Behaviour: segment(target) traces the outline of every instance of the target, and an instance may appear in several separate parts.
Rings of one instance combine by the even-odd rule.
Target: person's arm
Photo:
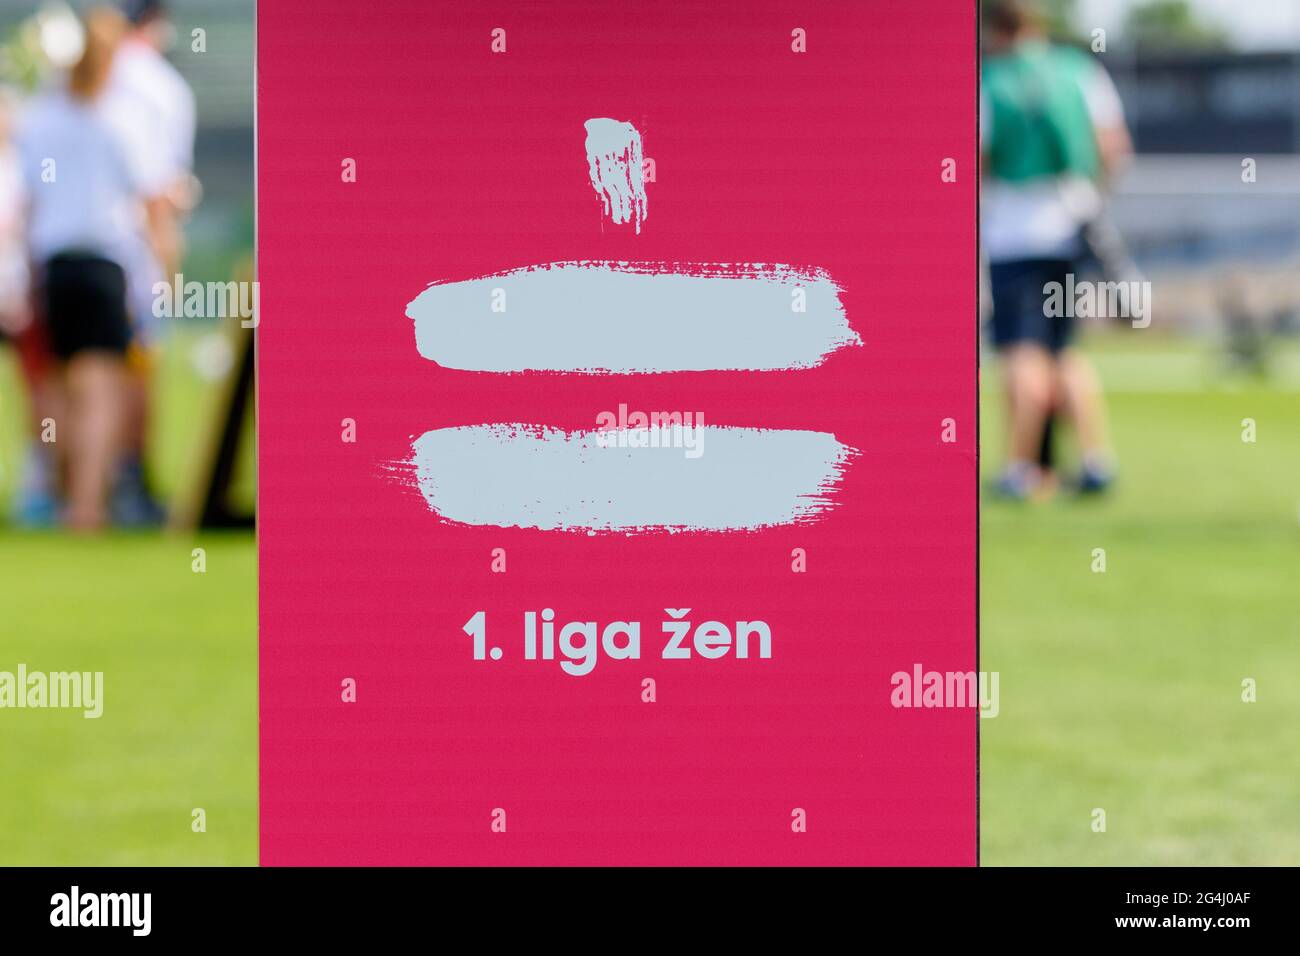
[[[1126,124],[1121,123],[1117,125],[1098,129],[1095,131],[1103,181],[1108,183],[1127,167],[1133,153],[1133,147]]]
[[[1124,116],[1122,103],[1117,90],[1106,71],[1098,65],[1087,83],[1084,93],[1092,123],[1100,167],[1099,178],[1104,185],[1110,182],[1126,168],[1133,154],[1133,145]]]
[[[109,104],[109,119],[116,135],[123,178],[144,213],[144,238],[166,277],[178,273],[183,254],[182,237],[179,214],[170,195],[174,176],[166,154],[156,146],[162,140],[160,130],[153,126],[148,115],[133,110],[126,99],[117,99]]]
[[[145,198],[144,205],[146,216],[146,226],[148,242],[165,276],[172,276],[178,272],[183,253],[183,236],[173,204],[166,195],[156,195]]]
[[[172,67],[169,71],[168,98],[170,104],[161,133],[167,144],[166,152],[173,170],[169,193],[178,220],[183,222],[198,204],[202,196],[202,187],[194,172],[194,152],[197,129],[197,116],[195,96],[189,85]]]

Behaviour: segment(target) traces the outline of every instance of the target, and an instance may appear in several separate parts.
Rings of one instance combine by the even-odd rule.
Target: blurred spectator
[[[126,275],[143,229],[160,257],[165,246],[166,200],[156,194],[162,177],[157,150],[150,150],[138,114],[125,99],[108,91],[114,59],[130,25],[118,11],[99,6],[86,14],[84,51],[69,73],[66,85],[36,97],[27,109],[17,136],[28,203],[28,244],[33,267],[38,321],[42,322],[54,363],[48,386],[64,409],[59,440],[69,527],[90,531],[105,524],[111,475],[125,444],[128,412],[125,356],[131,337]]]
[[[197,181],[192,174],[196,119],[193,91],[163,54],[173,44],[175,32],[163,0],[126,0],[121,6],[131,25],[116,58],[110,80],[110,94],[120,98],[136,119],[133,129],[143,137],[140,147],[152,151],[158,158],[148,192],[165,200],[159,204],[151,242],[139,241],[126,265],[133,334],[128,356],[128,412],[125,452],[117,474],[111,502],[114,523],[129,526],[156,525],[164,516],[146,480],[145,451],[154,399],[160,321],[153,311],[153,287],[158,281],[171,282],[183,256],[182,220],[198,199]]]
[[[988,0],[983,9],[987,49],[982,68],[980,113],[983,181],[981,214],[982,244],[989,265],[992,305],[992,338],[1003,360],[1008,402],[1008,461],[996,485],[1000,494],[1020,500],[1034,495],[1043,479],[1039,463],[1048,418],[1059,404],[1072,421],[1081,452],[1080,491],[1097,493],[1113,480],[1100,384],[1091,363],[1074,348],[1075,320],[1072,309],[1053,317],[1044,307],[1046,285],[1056,282],[1064,286],[1085,252],[1084,232],[1103,211],[1099,186],[1131,151],[1118,94],[1104,70],[1084,52],[1047,43],[1034,10],[1025,0]]]
[[[23,208],[25,201],[18,152],[10,140],[19,105],[17,94],[6,88],[0,88],[0,337],[17,335],[26,328],[30,319],[28,296],[28,267],[24,238]]]

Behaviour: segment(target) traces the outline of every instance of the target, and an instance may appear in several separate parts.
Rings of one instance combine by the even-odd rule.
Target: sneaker
[[[1115,479],[1113,472],[1107,468],[1095,466],[1084,466],[1080,474],[1077,491],[1081,495],[1099,495],[1105,493],[1113,483]]]
[[[31,529],[51,528],[59,524],[63,504],[56,490],[52,457],[47,447],[34,441],[28,448],[14,507],[14,522],[19,527]]]
[[[58,523],[61,509],[59,499],[46,489],[38,487],[24,487],[19,493],[15,507],[14,520],[18,527],[30,529],[42,529],[55,527]]]
[[[1017,501],[1027,501],[1033,496],[1038,484],[1038,475],[1036,470],[1030,466],[1013,464],[1008,466],[994,482],[993,491],[997,497]]]
[[[161,526],[165,520],[165,509],[152,495],[145,480],[142,463],[137,458],[122,463],[109,503],[109,512],[111,523],[116,526],[130,528],[151,528]]]

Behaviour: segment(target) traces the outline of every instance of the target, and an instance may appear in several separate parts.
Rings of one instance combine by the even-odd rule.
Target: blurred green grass
[[[1128,335],[1094,341],[1092,351],[1107,387],[1121,480],[1108,500],[1084,502],[1063,495],[1050,502],[1020,506],[984,499],[981,539],[981,668],[1001,673],[1000,716],[981,722],[981,858],[986,865],[1293,865],[1300,862],[1300,747],[1300,453],[1300,349],[1280,349],[1269,379],[1224,376],[1207,345]],[[993,475],[1001,459],[1001,396],[995,370],[988,370],[982,396],[982,472]],[[1242,703],[1242,679],[1257,681],[1258,702]],[[1257,421],[1257,443],[1241,441],[1243,418]],[[1092,549],[1105,548],[1107,571],[1092,573]],[[1091,832],[1092,811],[1106,810],[1107,832]]]
[[[53,532],[21,532],[0,527],[0,669],[104,671],[104,716],[91,720],[72,710],[0,710],[0,864],[79,865],[255,864],[257,860],[257,554],[253,534],[187,536],[161,533],[118,533],[87,540]],[[158,488],[168,494],[183,480],[217,388],[197,372],[196,348],[212,348],[211,327],[177,325],[167,341],[160,372],[158,413],[151,442]],[[24,406],[12,354],[0,348],[0,500],[8,507],[25,443]],[[254,495],[251,431],[246,433],[235,497],[248,506]],[[191,572],[191,551],[196,546],[206,550],[206,574]],[[207,832],[191,832],[192,809],[205,809]]]

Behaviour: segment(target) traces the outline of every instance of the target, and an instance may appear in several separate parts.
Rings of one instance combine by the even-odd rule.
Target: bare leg
[[[147,437],[151,407],[152,376],[150,371],[131,367],[126,377],[127,403],[124,443],[125,451],[143,458]]]
[[[58,431],[66,420],[62,369],[47,353],[47,346],[36,327],[30,325],[16,340],[20,367],[27,390],[30,430],[17,505],[16,519],[20,524],[41,527],[57,522],[58,501],[62,496],[63,444],[58,441]]]
[[[1006,383],[1009,402],[1008,457],[1011,465],[1036,462],[1041,448],[1044,425],[1053,400],[1054,382],[1054,362],[1049,352],[1038,345],[1021,342],[1006,349],[1004,354]]]
[[[1085,463],[1101,464],[1105,462],[1109,454],[1105,405],[1099,378],[1092,363],[1086,356],[1074,349],[1067,349],[1060,354],[1059,365],[1061,391],[1066,410],[1074,423],[1076,434]]]
[[[67,364],[67,392],[69,423],[72,427],[68,459],[68,524],[80,530],[94,530],[104,525],[109,484],[122,444],[126,418],[125,367],[120,356],[105,352],[87,351],[75,355]]]

